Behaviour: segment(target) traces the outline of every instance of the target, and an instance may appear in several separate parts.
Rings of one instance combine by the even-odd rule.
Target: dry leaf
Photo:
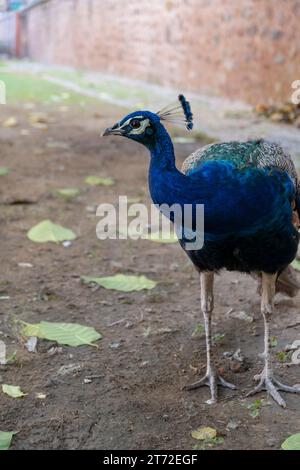
[[[16,127],[18,124],[18,122],[16,118],[14,117],[10,117],[6,119],[3,123],[3,127],[9,128],[14,127]]]
[[[194,439],[201,440],[213,439],[217,436],[217,432],[216,429],[209,427],[201,427],[191,432],[191,434]]]

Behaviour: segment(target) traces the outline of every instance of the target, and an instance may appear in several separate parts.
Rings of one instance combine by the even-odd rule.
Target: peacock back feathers
[[[260,139],[261,140],[251,140],[244,142],[239,142],[235,141],[209,144],[197,150],[188,157],[184,162],[182,168],[183,173],[189,175],[197,171],[202,164],[211,161],[229,161],[238,169],[242,169],[246,167],[267,168],[275,168],[287,172],[294,184],[295,188],[300,191],[298,183],[297,173],[292,158],[280,145]]]

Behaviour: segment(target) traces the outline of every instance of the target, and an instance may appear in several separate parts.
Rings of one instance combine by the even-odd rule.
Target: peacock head
[[[155,113],[148,111],[137,111],[127,115],[123,119],[104,131],[102,135],[104,136],[111,135],[120,135],[143,144],[148,147],[153,143],[158,136],[165,131],[161,121],[167,121],[176,124],[184,124],[189,131],[193,128],[193,117],[189,103],[182,94],[178,96],[179,103],[173,104],[166,107],[157,113]]]

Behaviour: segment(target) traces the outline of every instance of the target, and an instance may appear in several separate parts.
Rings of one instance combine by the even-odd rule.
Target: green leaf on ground
[[[64,189],[60,189],[56,190],[56,194],[61,197],[67,200],[72,199],[79,195],[80,194],[80,190],[75,188],[62,188]]]
[[[283,362],[288,362],[290,359],[291,355],[291,351],[288,352],[284,351],[279,351],[277,354],[277,358],[280,362],[285,363]]]
[[[0,176],[4,176],[8,175],[11,171],[9,168],[5,167],[0,167]]]
[[[35,336],[39,338],[55,341],[60,344],[71,346],[90,345],[94,346],[93,342],[102,338],[101,334],[97,332],[94,328],[74,323],[69,323],[51,322],[43,321],[38,324],[26,324],[22,331],[25,336]]]
[[[11,355],[7,357],[6,362],[6,364],[14,364],[12,363],[16,362],[17,358],[17,351],[14,351]]]
[[[33,324],[25,323],[25,325],[22,330],[22,333],[24,336],[33,337],[43,338],[41,331],[41,324]]]
[[[93,186],[99,185],[110,186],[114,184],[114,180],[111,178],[107,178],[95,176],[89,176],[85,178],[85,183],[90,185]]]
[[[0,431],[0,451],[3,450],[8,450],[11,444],[12,438],[16,433],[17,432],[8,432]]]
[[[197,324],[192,334],[192,338],[193,337],[199,334],[203,334],[205,332],[205,328],[203,324]]]
[[[253,418],[257,418],[260,414],[263,403],[262,400],[258,399],[251,403],[242,404],[242,406],[250,411],[250,416]]]
[[[13,398],[18,398],[28,395],[22,392],[19,386],[15,386],[6,384],[2,384],[2,392],[6,394]]]
[[[44,220],[30,229],[27,234],[28,238],[32,241],[38,243],[55,242],[57,243],[69,240],[73,240],[76,239],[76,234],[71,230],[65,228],[57,224],[56,224],[49,220]]]
[[[284,450],[300,450],[300,433],[296,433],[296,434],[290,436],[282,443],[281,448]]]
[[[225,333],[218,333],[212,336],[212,340],[215,342],[219,342],[223,340],[225,336]]]
[[[276,347],[278,343],[277,337],[275,336],[271,336],[270,341],[271,348],[272,347]]]
[[[177,243],[178,241],[178,239],[175,233],[176,232],[171,231],[170,233],[157,232],[151,233],[149,235],[147,239],[148,239],[154,242],[163,243]]]
[[[299,271],[300,271],[300,261],[297,259],[295,259],[291,264],[293,268]]]
[[[87,283],[95,283],[107,289],[111,289],[126,292],[136,291],[140,291],[144,289],[153,289],[158,283],[143,276],[138,276],[118,274],[117,275],[108,277],[96,277],[82,276],[82,280]]]

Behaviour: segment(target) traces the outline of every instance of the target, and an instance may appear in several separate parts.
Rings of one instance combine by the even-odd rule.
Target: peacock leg
[[[259,382],[257,386],[246,395],[249,396],[253,395],[265,389],[277,403],[283,407],[287,407],[285,402],[277,390],[295,393],[300,393],[300,388],[288,386],[281,383],[273,376],[272,365],[270,350],[270,333],[269,329],[270,319],[272,314],[275,291],[275,285],[277,276],[273,274],[262,273],[262,287],[261,310],[264,322],[264,351],[263,355],[264,359],[264,368],[262,372],[254,377],[254,380]]]
[[[212,357],[212,327],[211,329],[213,306],[213,287],[214,273],[212,272],[200,273],[201,299],[201,308],[203,313],[206,337],[207,368],[205,376],[196,382],[186,386],[184,388],[188,390],[192,390],[200,387],[206,385],[210,387],[211,395],[211,399],[206,402],[213,405],[217,400],[217,386],[218,384],[226,388],[235,389],[234,385],[227,382],[219,375],[217,373]]]

